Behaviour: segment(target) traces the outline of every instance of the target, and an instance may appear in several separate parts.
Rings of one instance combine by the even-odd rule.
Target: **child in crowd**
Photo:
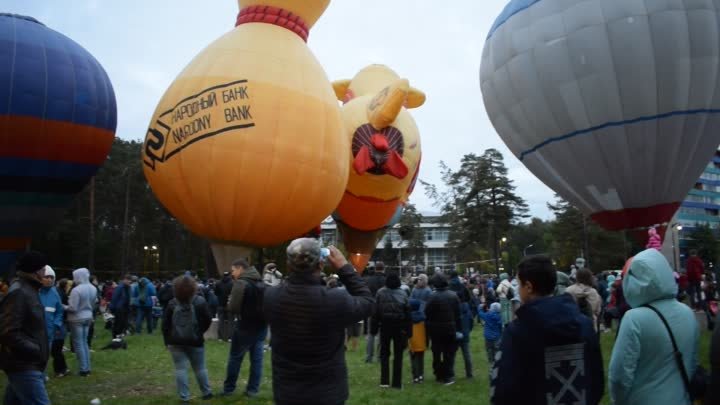
[[[497,352],[499,349],[499,345],[502,332],[501,303],[495,302],[490,305],[490,312],[486,312],[482,305],[478,307],[478,315],[484,324],[484,333],[488,364],[488,370],[491,374]]]
[[[410,299],[409,303],[411,312],[411,318],[413,325],[413,334],[409,341],[409,350],[412,364],[413,383],[418,384],[424,382],[424,353],[426,349],[427,338],[426,337],[425,322],[424,305],[423,301],[416,299]]]

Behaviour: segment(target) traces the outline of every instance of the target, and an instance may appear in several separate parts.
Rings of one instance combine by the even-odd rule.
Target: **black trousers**
[[[408,338],[405,334],[398,330],[382,330],[380,333],[380,352],[381,370],[380,385],[389,385],[389,368],[391,349],[392,348],[393,361],[392,382],[392,387],[397,388],[402,388],[402,376],[403,354],[406,347]]]
[[[221,307],[217,311],[219,323],[218,328],[218,339],[225,341],[232,337],[233,329],[233,317],[231,313],[226,309]]]
[[[115,317],[113,321],[113,337],[116,337],[126,332],[128,328],[128,318],[129,314],[128,311],[116,311],[114,314]]]
[[[410,352],[411,363],[412,369],[413,379],[417,379],[424,376],[424,352]]]
[[[458,344],[454,337],[446,336],[431,336],[433,357],[433,370],[437,381],[444,382],[455,378],[454,372],[455,356],[458,348]]]
[[[51,353],[53,360],[53,369],[56,374],[64,372],[68,369],[66,361],[64,357],[63,350],[64,340],[56,339],[52,341],[51,349]]]

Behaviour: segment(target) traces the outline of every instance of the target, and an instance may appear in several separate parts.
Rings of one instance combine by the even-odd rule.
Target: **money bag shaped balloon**
[[[644,243],[647,237],[646,228],[657,224],[660,235],[720,145],[720,94],[718,85],[720,56],[720,16],[716,2],[608,0],[511,0],[492,27],[483,51],[480,73],[481,88],[488,115],[498,133],[513,153],[543,182],[607,230],[633,230]]]
[[[25,249],[33,233],[45,231],[52,223],[60,219],[64,210],[87,184],[107,158],[116,131],[116,100],[111,83],[104,69],[90,53],[71,39],[47,27],[33,18],[9,14],[0,14],[0,276],[14,265],[17,253]]]
[[[401,78],[389,68],[383,65],[372,65],[363,69],[351,80],[342,80],[332,83],[337,97],[344,102],[342,113],[345,125],[346,136],[353,142],[346,152],[347,159],[351,164],[348,183],[343,198],[333,214],[352,262],[358,271],[363,271],[378,243],[388,227],[396,223],[417,179],[421,157],[421,150],[419,130],[407,109],[420,107],[425,101],[425,94],[409,85],[408,80]]]
[[[329,4],[329,0],[239,0],[240,11],[235,28],[211,44],[191,61],[175,80],[160,100],[147,132],[142,158],[146,177],[157,197],[168,210],[192,231],[211,240],[216,260],[222,272],[235,258],[248,256],[248,246],[271,246],[303,234],[326,218],[341,199],[347,180],[349,140],[342,135],[342,123],[338,104],[326,74],[306,44],[309,30]]]

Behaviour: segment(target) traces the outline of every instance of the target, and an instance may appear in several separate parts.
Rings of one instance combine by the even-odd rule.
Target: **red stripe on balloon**
[[[646,228],[657,226],[658,233],[663,239],[667,225],[672,218],[680,206],[680,202],[656,205],[648,207],[636,208],[630,208],[621,210],[600,212],[591,215],[591,218],[602,227],[608,230],[613,231],[629,230],[631,235],[640,243],[644,246],[645,242],[647,242],[648,236]]]
[[[26,116],[0,115],[0,157],[26,158],[100,165],[106,160],[114,139],[114,133],[109,130],[66,122],[42,119]]]

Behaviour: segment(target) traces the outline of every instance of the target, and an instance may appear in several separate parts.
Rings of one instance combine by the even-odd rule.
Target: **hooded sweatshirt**
[[[88,269],[84,268],[80,268],[73,271],[73,281],[75,285],[70,294],[68,307],[66,309],[68,314],[67,321],[73,323],[93,319],[93,309],[97,299],[97,288],[90,283],[90,273]]]
[[[693,376],[697,362],[697,353],[699,332],[697,322],[691,309],[676,300],[677,287],[669,264],[663,255],[654,249],[648,249],[635,256],[623,281],[623,290],[627,303],[633,308],[624,315],[613,351],[609,371],[609,390],[613,402],[618,405],[689,404],[690,401],[673,355],[673,348],[668,332],[656,313],[642,305],[650,304],[664,316],[669,324],[683,358],[688,375]]]
[[[557,295],[564,294],[567,288],[570,284],[570,280],[569,276],[565,273],[564,272],[556,271],[557,279],[555,291],[554,295]]]
[[[490,311],[484,311],[482,304],[477,307],[479,319],[480,317],[484,323],[484,336],[486,340],[494,342],[500,339],[502,332],[502,320],[500,312],[502,306],[498,303],[493,303],[490,307]]]
[[[147,277],[142,277],[132,291],[131,301],[136,303],[137,306],[147,308],[151,308],[153,305],[153,301],[152,297],[156,297],[157,295],[155,287],[151,281]]]
[[[522,305],[516,312],[518,319],[508,324],[502,336],[500,348],[492,375],[491,404],[496,405],[545,405],[549,403],[583,403],[587,405],[597,405],[603,394],[604,373],[599,341],[593,328],[592,321],[580,313],[578,306],[570,295],[563,295],[538,298]],[[518,389],[521,380],[523,389]]]

